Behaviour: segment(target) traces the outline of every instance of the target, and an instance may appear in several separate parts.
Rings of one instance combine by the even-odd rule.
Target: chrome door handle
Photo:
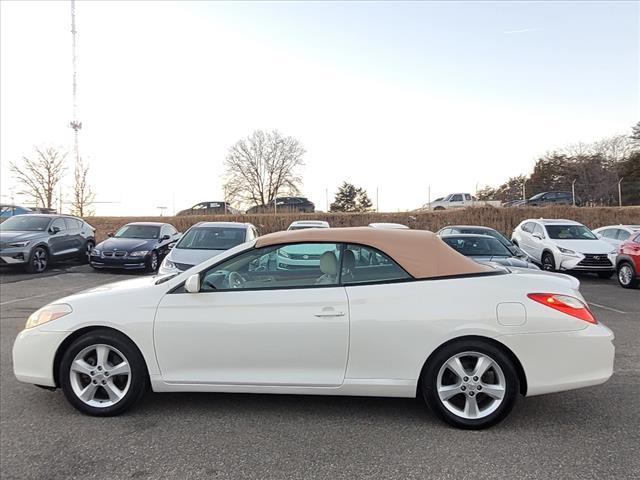
[[[345,313],[343,312],[328,312],[324,313],[320,313],[313,315],[316,317],[341,317],[345,315]]]

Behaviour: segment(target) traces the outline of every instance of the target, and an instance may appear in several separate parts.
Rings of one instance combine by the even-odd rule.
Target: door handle
[[[318,318],[325,317],[340,317],[345,316],[345,312],[326,311],[328,312],[325,312],[314,314],[315,317],[320,317]]]

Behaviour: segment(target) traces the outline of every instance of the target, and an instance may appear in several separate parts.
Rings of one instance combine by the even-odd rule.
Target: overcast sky
[[[343,179],[367,189],[373,200],[379,187],[381,211],[409,210],[426,203],[430,184],[432,198],[454,191],[475,191],[476,185],[499,184],[510,176],[529,172],[537,156],[555,147],[627,132],[640,118],[640,11],[638,2],[491,2],[279,2],[77,2],[81,154],[91,165],[90,179],[99,201],[97,214],[118,215],[157,214],[157,206],[167,206],[168,214],[201,201],[222,199],[221,177],[227,148],[256,129],[276,129],[298,138],[306,148],[303,192],[322,210],[326,209],[325,189],[331,197]],[[70,2],[1,2],[0,147],[2,202],[8,202],[15,188],[7,163],[30,154],[34,145],[57,145],[71,149],[71,57]],[[71,173],[64,181],[71,186]]]

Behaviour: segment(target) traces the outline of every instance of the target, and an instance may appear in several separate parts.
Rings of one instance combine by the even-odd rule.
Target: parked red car
[[[636,232],[636,234],[620,245],[616,261],[616,265],[618,280],[621,286],[625,288],[636,288],[640,281],[640,232]]]

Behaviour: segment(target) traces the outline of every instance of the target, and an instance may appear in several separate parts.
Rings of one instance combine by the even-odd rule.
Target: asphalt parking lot
[[[7,270],[0,271],[0,478],[84,479],[233,478],[343,478],[560,479],[640,478],[640,291],[623,290],[614,281],[581,276],[582,291],[599,319],[616,333],[616,360],[614,377],[603,386],[521,400],[507,420],[493,429],[479,432],[459,431],[443,425],[416,399],[215,394],[149,394],[135,409],[118,418],[94,418],[81,415],[68,404],[60,391],[50,392],[16,381],[12,372],[11,347],[28,314],[56,298],[104,283],[137,275],[104,273],[71,263],[59,266],[37,277]]]

